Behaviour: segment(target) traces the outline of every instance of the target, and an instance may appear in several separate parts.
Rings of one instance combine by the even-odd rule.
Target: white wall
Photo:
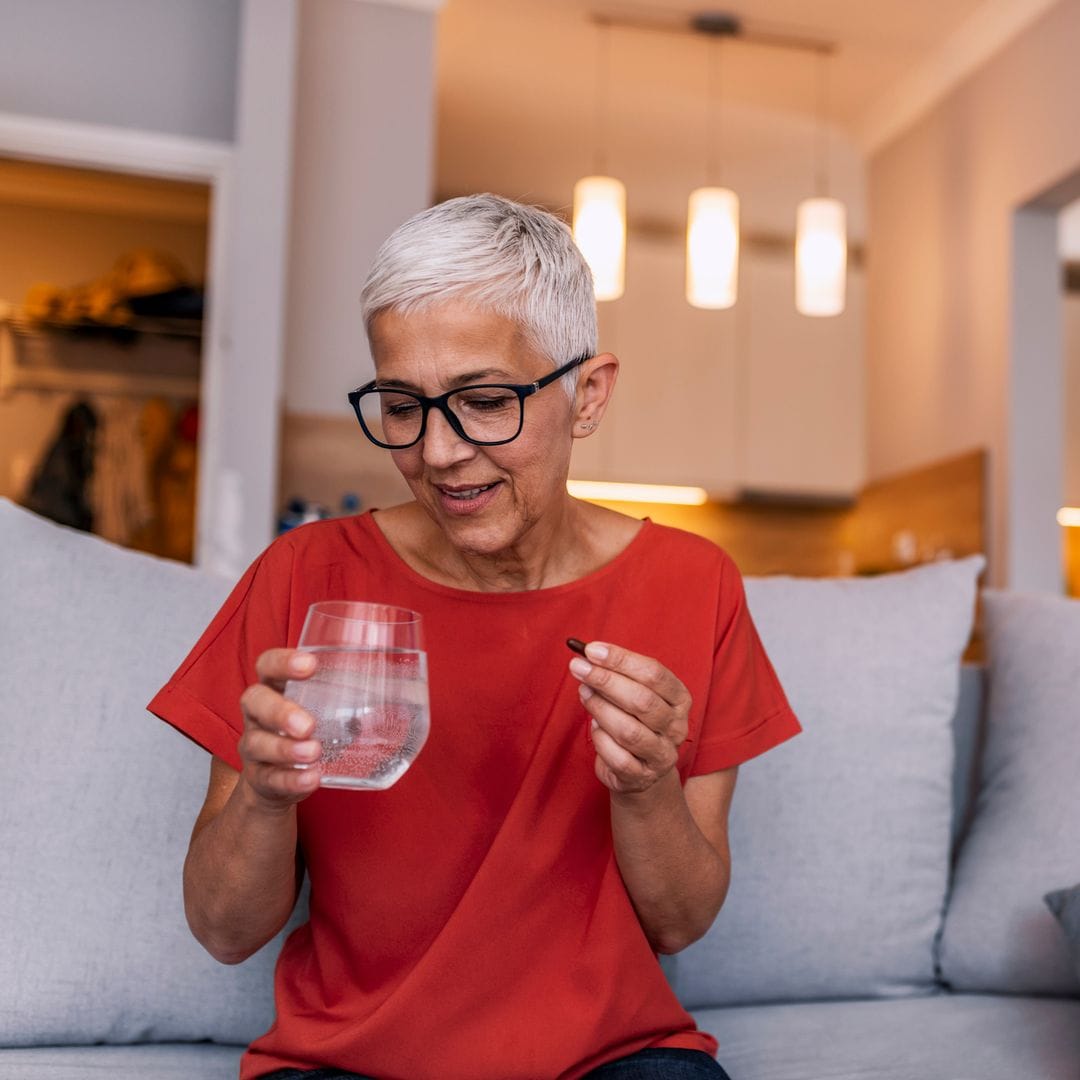
[[[208,138],[231,139],[233,132],[234,95],[240,0],[4,0],[0,30],[0,111]]]
[[[990,581],[999,586],[1009,584],[1010,485],[1024,484],[1024,476],[1010,476],[1013,403],[1008,387],[1024,373],[1010,371],[1013,290],[1012,255],[1014,216],[1018,208],[1080,171],[1080,65],[1076,61],[1076,43],[1080,38],[1080,3],[1060,3],[1053,7],[899,137],[872,156],[869,168],[868,227],[873,239],[868,282],[868,465],[871,480],[980,446],[988,448],[990,475]],[[1048,545],[1054,541],[1052,518],[1037,522]],[[1062,445],[1047,446],[1043,455],[1060,467]]]
[[[380,243],[405,219],[430,204],[433,196],[434,106],[433,100],[435,19],[432,13],[359,0],[304,0],[300,25],[290,252],[285,407],[288,412],[310,415],[351,416],[346,393],[373,376],[359,305],[360,290]]]

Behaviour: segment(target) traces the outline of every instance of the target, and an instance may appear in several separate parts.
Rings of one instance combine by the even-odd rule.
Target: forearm
[[[641,924],[653,948],[662,953],[676,953],[704,934],[721,908],[730,880],[730,852],[717,852],[697,827],[685,799],[677,771],[672,769],[666,776],[644,792],[629,794],[611,793],[611,819],[616,862]]]
[[[183,873],[185,912],[194,937],[221,963],[239,963],[258,950],[280,930],[292,912],[299,886],[296,851],[297,833],[295,804],[275,810],[261,806],[241,779],[220,812],[197,833],[190,846]]]

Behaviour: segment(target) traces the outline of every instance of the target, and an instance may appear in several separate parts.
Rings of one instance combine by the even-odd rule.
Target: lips
[[[442,493],[448,497],[463,501],[467,501],[477,498],[480,494],[493,488],[497,482],[485,485],[469,487],[454,487],[443,485],[436,485]]]
[[[457,515],[466,515],[479,512],[495,499],[502,486],[502,481],[496,481],[488,484],[470,485],[434,485],[440,496],[440,503],[446,512]]]

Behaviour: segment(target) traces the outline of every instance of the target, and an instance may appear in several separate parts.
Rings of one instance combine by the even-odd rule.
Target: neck
[[[580,576],[585,548],[579,505],[568,497],[556,507],[530,523],[511,547],[492,553],[445,545],[439,562],[441,571],[454,578],[458,586],[483,591],[526,591],[559,585]]]
[[[559,585],[576,579],[591,570],[595,562],[589,540],[591,533],[584,520],[593,508],[567,497],[528,523],[513,545],[495,553],[454,545],[418,504],[411,504],[413,526],[394,531],[399,542],[396,546],[423,576],[454,587],[479,591],[526,591]]]

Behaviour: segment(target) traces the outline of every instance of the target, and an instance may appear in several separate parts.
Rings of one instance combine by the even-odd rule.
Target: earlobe
[[[572,434],[574,438],[583,438],[593,433],[599,426],[611,397],[618,371],[618,360],[612,353],[601,353],[589,361],[590,368],[585,375],[578,389],[577,408],[586,414],[575,422]]]

